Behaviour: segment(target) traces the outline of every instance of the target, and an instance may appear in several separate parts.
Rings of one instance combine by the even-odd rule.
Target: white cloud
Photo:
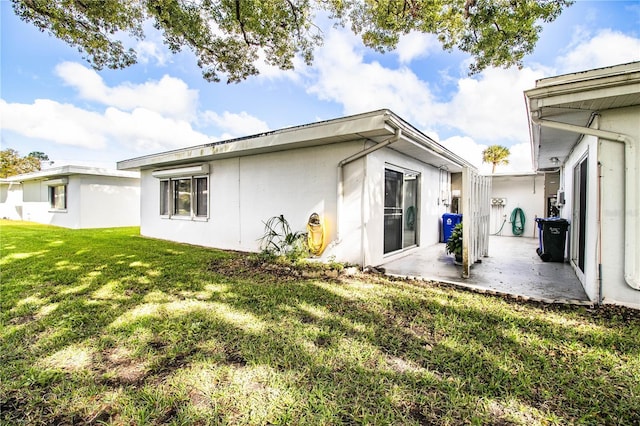
[[[421,126],[430,123],[422,119],[427,111],[433,113],[434,103],[432,95],[426,82],[420,80],[409,68],[403,67],[395,70],[386,68],[377,62],[365,63],[358,38],[352,34],[334,29],[326,37],[324,46],[318,50],[316,57],[315,82],[307,88],[307,92],[316,95],[319,99],[341,103],[345,114],[353,114],[383,108],[388,108],[410,121]]]
[[[423,57],[440,48],[440,43],[438,40],[436,35],[413,31],[408,34],[403,36],[400,40],[395,51],[398,56],[399,61],[406,64],[420,57]]]
[[[165,66],[169,61],[169,54],[165,48],[160,44],[145,40],[137,43],[135,48],[137,55],[138,62],[142,64],[148,64],[153,62],[158,66]]]
[[[226,139],[256,134],[265,132],[269,130],[268,125],[263,121],[245,112],[237,113],[233,113],[226,111],[220,115],[212,111],[208,111],[203,114],[205,120],[210,122],[225,132],[220,138]]]
[[[57,102],[45,99],[36,99],[33,104],[8,103],[0,98],[0,114],[2,118],[2,128],[13,131],[27,137],[53,141],[59,144],[94,149],[100,149],[106,147],[107,139],[103,133],[106,129],[103,117],[99,114],[81,109],[69,104],[61,104]]]
[[[482,142],[509,144],[516,142],[528,141],[529,136],[523,91],[535,86],[535,80],[544,76],[542,69],[488,69],[477,76],[459,78],[455,91],[442,101],[436,99],[428,83],[420,78],[410,69],[406,67],[395,69],[386,68],[377,62],[366,63],[357,38],[343,31],[333,30],[325,40],[325,45],[318,53],[316,81],[306,89],[320,99],[336,102],[342,105],[345,115],[383,108],[389,108],[426,132],[445,130],[450,134],[454,128],[461,136],[465,135]]]
[[[108,108],[105,112],[104,117],[110,127],[109,133],[113,135],[113,139],[126,146],[130,145],[135,146],[137,151],[149,152],[166,150],[209,143],[208,136],[194,130],[188,122],[171,118],[164,117],[157,112],[142,108],[135,109],[131,112],[124,112],[114,108]]]
[[[266,63],[265,60],[266,55],[263,50],[258,50],[258,58],[254,63],[259,72],[257,78],[260,80],[266,80],[271,81],[283,79],[287,79],[295,83],[300,81],[301,74],[306,66],[303,60],[297,56],[293,58],[293,64],[294,68],[289,70],[283,70],[276,66]]]
[[[69,86],[77,90],[82,99],[98,102],[108,107],[115,107],[119,109],[131,111],[137,108],[145,108],[163,115],[186,120],[192,120],[195,116],[198,97],[198,91],[189,88],[185,82],[179,79],[165,75],[158,81],[151,81],[139,84],[124,83],[114,87],[107,86],[100,75],[96,71],[74,62],[64,62],[56,66],[56,74]]]
[[[533,171],[532,158],[531,145],[529,141],[521,143],[515,144],[509,147],[510,152],[509,161],[506,171]]]
[[[96,72],[76,63],[66,62],[56,66],[56,71],[65,82],[77,91],[82,99],[96,102],[106,105],[102,111],[94,107],[90,110],[70,104],[65,104],[47,99],[37,99],[31,104],[10,103],[0,99],[0,111],[2,118],[2,129],[12,131],[19,135],[65,145],[104,151],[116,149],[131,155],[149,153],[209,143],[212,138],[192,126],[196,124],[212,124],[223,133],[222,138],[230,138],[264,132],[270,130],[265,122],[245,112],[235,113],[227,111],[220,114],[209,110],[197,117],[198,92],[189,88],[182,80],[166,76],[159,80],[136,85],[127,83],[109,87]]]
[[[487,163],[482,163],[482,153],[489,145],[476,142],[474,139],[466,136],[453,136],[442,141],[439,143],[466,160],[478,168],[481,173],[487,174],[491,174],[492,165]],[[496,166],[496,173],[524,172],[529,172],[533,170],[531,160],[531,148],[528,141],[508,146],[510,153],[508,158],[509,164]],[[504,146],[505,144],[495,143]]]
[[[50,100],[39,99],[30,104],[8,103],[0,99],[0,111],[3,117],[2,128],[24,136],[50,141],[59,144],[94,149],[105,149],[108,144],[117,144],[137,152],[150,152],[207,143],[210,138],[192,129],[191,125],[186,121],[163,117],[156,112],[141,108],[134,109],[131,113],[111,107],[102,113],[88,111],[69,104],[63,104]]]
[[[484,71],[476,78],[467,77],[459,80],[457,90],[450,101],[443,106],[443,113],[438,116],[439,122],[458,129],[472,138],[495,143],[502,141],[521,141],[529,139],[528,126],[523,91],[534,87],[536,79],[544,77],[543,72],[527,68],[521,70],[513,69],[488,69]]]
[[[558,58],[557,63],[560,73],[572,73],[596,68],[616,65],[640,60],[640,39],[618,32],[607,29],[601,31],[592,38],[575,45],[572,50],[565,55]],[[583,29],[579,29],[581,36],[585,38],[586,34]]]
[[[482,161],[482,151],[488,147],[485,144],[478,143],[468,136],[454,136],[440,141],[439,143],[448,149],[466,160],[483,172],[485,172]]]

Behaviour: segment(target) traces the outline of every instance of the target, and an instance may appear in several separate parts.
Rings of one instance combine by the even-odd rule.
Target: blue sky
[[[126,70],[92,70],[77,50],[23,22],[14,15],[9,0],[0,0],[1,36],[1,76],[0,123],[2,149],[14,148],[23,155],[40,150],[56,161],[54,165],[77,164],[114,168],[117,161],[159,152],[383,108],[390,109],[451,150],[487,171],[489,166],[481,164],[481,150],[492,144],[501,144],[511,149],[510,165],[500,167],[500,172],[530,170],[530,147],[523,91],[535,86],[535,79],[640,60],[640,1],[578,1],[551,24],[546,25],[535,52],[526,58],[523,69],[490,69],[471,77],[467,75],[468,56],[459,52],[444,52],[433,35],[411,34],[403,38],[395,51],[382,55],[365,48],[355,35],[317,20],[325,35],[324,45],[316,51],[314,64],[310,68],[299,61],[294,71],[284,72],[259,64],[262,74],[238,84],[207,83],[188,50],[172,56],[151,27],[144,42],[137,46],[140,62]]]

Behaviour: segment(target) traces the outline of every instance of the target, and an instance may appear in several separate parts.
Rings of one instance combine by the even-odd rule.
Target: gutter
[[[335,244],[339,244],[342,240],[341,227],[341,215],[343,207],[344,197],[344,166],[398,141],[401,137],[402,131],[399,123],[392,119],[385,120],[385,122],[395,129],[395,135],[385,140],[348,157],[339,162],[337,166],[338,179],[337,192],[337,204],[336,227],[336,239]],[[364,252],[364,248],[362,248],[363,254]]]
[[[588,135],[624,144],[625,148],[624,164],[625,168],[625,190],[624,259],[624,280],[633,289],[640,290],[640,266],[638,262],[640,255],[638,248],[640,241],[640,195],[636,186],[640,179],[637,166],[640,162],[640,148],[632,137],[625,134],[547,120],[539,118],[537,113],[531,113],[531,122],[537,125],[579,134]]]

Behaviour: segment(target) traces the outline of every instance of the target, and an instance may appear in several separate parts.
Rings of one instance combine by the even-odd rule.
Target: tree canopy
[[[41,170],[42,162],[49,161],[49,157],[45,154],[38,151],[29,153],[28,155],[24,157],[20,156],[19,152],[11,148],[8,148],[0,151],[0,178],[4,178],[20,174]]]
[[[500,145],[492,145],[485,149],[482,153],[483,159],[483,163],[492,163],[492,173],[496,173],[495,172],[497,165],[505,165],[509,163],[508,158],[510,152],[508,148]]]
[[[538,39],[542,22],[552,22],[572,1],[566,0],[168,0],[12,0],[14,12],[23,20],[79,49],[94,68],[123,68],[135,63],[137,59],[135,49],[125,46],[122,35],[126,34],[135,41],[145,39],[143,24],[149,20],[162,33],[166,46],[175,53],[186,47],[193,51],[204,78],[210,81],[219,81],[224,74],[229,82],[238,82],[259,73],[255,64],[261,53],[266,63],[285,69],[292,69],[294,56],[300,55],[308,65],[312,63],[314,48],[322,44],[322,33],[313,21],[317,13],[328,13],[336,24],[350,27],[353,32],[361,36],[365,45],[382,52],[395,48],[401,35],[414,31],[436,34],[444,49],[457,48],[472,55],[471,73],[477,73],[490,66],[502,67],[521,66],[523,57],[532,52]]]

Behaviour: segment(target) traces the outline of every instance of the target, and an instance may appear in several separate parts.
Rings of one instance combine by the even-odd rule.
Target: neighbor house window
[[[56,185],[54,186],[49,186],[49,198],[50,208],[56,210],[67,210],[67,199],[66,195],[67,189],[67,185]]]
[[[182,177],[172,178],[160,181],[160,216],[166,216],[191,217],[204,218],[208,217],[208,177],[204,176]]]
[[[160,215],[169,216],[170,212],[170,180],[161,180],[160,183]]]

